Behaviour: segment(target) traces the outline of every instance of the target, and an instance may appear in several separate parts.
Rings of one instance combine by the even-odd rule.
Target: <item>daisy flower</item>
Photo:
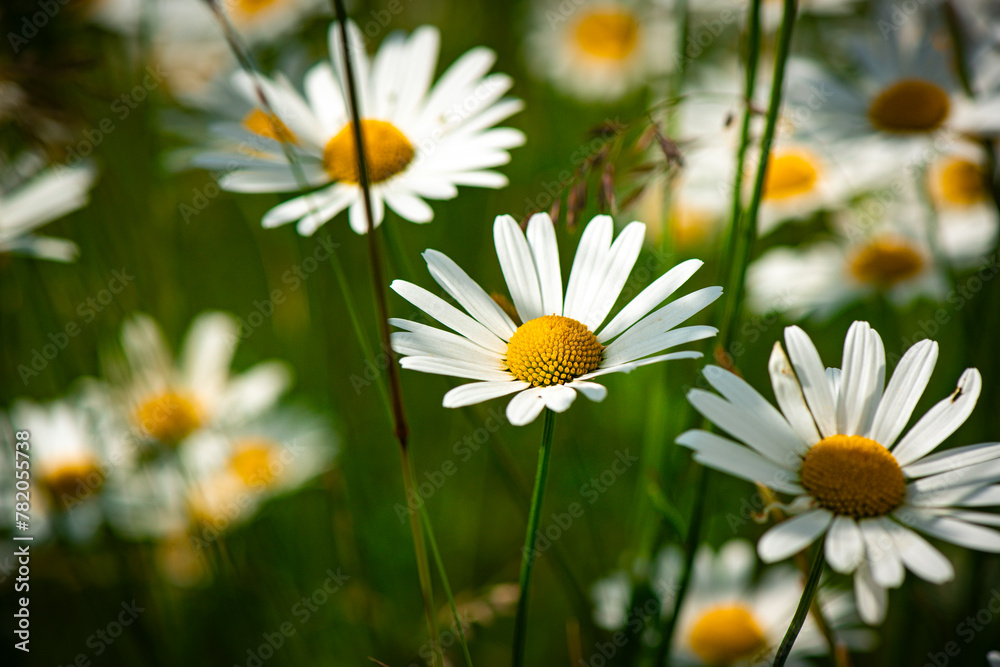
[[[65,262],[73,260],[78,253],[77,245],[68,240],[34,235],[34,229],[85,206],[88,202],[90,190],[96,178],[96,170],[90,164],[82,164],[71,167],[55,167],[42,171],[41,157],[30,154],[10,165],[0,179],[0,252],[10,252]]]
[[[927,186],[937,213],[936,238],[939,246],[944,254],[955,263],[962,265],[973,263],[996,247],[998,227],[997,211],[988,190],[985,160],[980,147],[965,143],[958,143],[940,156],[930,166],[927,172]]]
[[[918,159],[926,150],[933,150],[938,136],[965,135],[980,136],[1000,132],[999,97],[997,90],[975,101],[964,93],[947,53],[940,48],[941,40],[926,23],[921,34],[913,35],[907,30],[890,31],[886,35],[868,34],[866,39],[855,40],[850,55],[860,68],[857,84],[847,84],[813,62],[793,59],[789,64],[786,103],[790,112],[807,118],[813,131],[834,141],[849,139],[870,142],[874,150],[892,156],[883,164],[897,172],[900,164]],[[983,61],[996,61],[996,53],[983,53]],[[817,91],[822,93],[822,104],[816,105]]]
[[[529,66],[539,78],[549,80],[562,91],[586,101],[615,101],[628,92],[648,83],[655,77],[669,72],[676,57],[676,30],[665,8],[645,5],[635,2],[608,0],[582,0],[571,4],[552,2],[538,7],[534,14],[525,45],[525,56]]]
[[[424,25],[408,37],[397,32],[387,38],[371,62],[365,53],[363,37],[355,24],[347,24],[358,88],[361,122],[371,177],[375,224],[382,222],[385,205],[411,222],[425,223],[433,219],[433,211],[424,199],[451,199],[460,185],[500,188],[507,184],[507,178],[491,169],[509,161],[509,149],[523,144],[525,136],[517,130],[492,126],[523,108],[519,100],[502,98],[513,82],[504,74],[487,75],[496,55],[486,48],[473,49],[456,61],[432,87],[440,35],[436,28]],[[269,118],[261,110],[243,120],[242,139],[265,142],[261,149],[249,157],[244,150],[213,156],[208,164],[233,169],[219,180],[222,188],[238,192],[295,192],[305,185],[324,188],[290,200],[270,210],[261,221],[266,228],[298,220],[298,232],[307,235],[348,207],[351,227],[360,234],[368,230],[358,178],[356,150],[343,89],[344,67],[339,26],[334,22],[329,34],[331,60],[314,66],[305,77],[305,100],[289,86],[260,81],[279,118]],[[248,103],[257,104],[255,89],[247,80],[236,79]],[[290,165],[284,151],[294,152],[298,165]],[[283,116],[282,108],[294,112]]]
[[[723,289],[708,286],[653,311],[703,264],[698,259],[682,262],[652,283],[602,327],[620,294],[640,252],[646,227],[637,221],[627,225],[612,244],[613,222],[609,216],[597,216],[588,224],[581,237],[564,296],[554,224],[546,213],[531,217],[525,234],[510,215],[495,218],[494,237],[499,262],[516,312],[509,315],[453,261],[438,251],[428,250],[423,255],[433,279],[466,310],[466,314],[421,287],[398,279],[391,286],[399,295],[456,333],[401,319],[390,319],[391,324],[405,331],[392,333],[392,344],[403,368],[479,381],[457,387],[444,394],[444,407],[460,407],[515,393],[505,412],[513,425],[524,425],[534,420],[545,407],[560,413],[569,408],[579,392],[595,402],[605,399],[607,388],[590,380],[600,376],[666,360],[702,357],[692,350],[658,355],[666,349],[715,335],[716,329],[705,325],[674,328],[719,298]]]
[[[747,276],[747,294],[749,307],[758,313],[781,312],[796,318],[811,316],[825,319],[847,305],[880,294],[901,308],[922,296],[939,300],[947,294],[947,281],[923,234],[909,226],[882,221],[866,229],[866,221],[858,211],[848,211],[841,216],[838,235],[835,240],[824,240],[796,247],[778,247],[767,252],[750,265]],[[889,211],[887,219],[903,219],[907,216],[924,217],[924,212],[908,203],[898,202],[883,208]]]
[[[705,367],[704,376],[722,396],[696,389],[688,393],[689,402],[704,416],[740,442],[696,429],[682,434],[676,442],[692,449],[699,463],[796,497],[785,509],[794,516],[768,530],[758,543],[758,553],[765,562],[784,560],[823,537],[826,562],[837,572],[854,574],[855,594],[862,619],[873,625],[883,620],[887,605],[887,589],[901,585],[906,568],[927,581],[941,583],[954,577],[952,563],[913,529],[961,546],[1000,553],[1000,531],[985,526],[1000,526],[1000,515],[977,509],[1000,504],[1000,443],[975,444],[935,454],[931,453],[968,418],[981,392],[981,376],[975,368],[964,371],[954,392],[932,408],[900,439],[928,382],[938,355],[937,343],[924,339],[906,351],[886,387],[885,353],[881,337],[865,322],[854,322],[846,336],[841,369],[825,369],[812,342],[798,326],[785,328],[789,356],[776,342],[768,365],[778,410],[741,378],[716,366]]]
[[[701,545],[696,555],[690,591],[680,612],[671,654],[676,664],[732,666],[761,664],[781,641],[803,591],[802,575],[789,565],[768,568],[757,581],[753,580],[756,559],[752,544],[735,538],[715,552],[707,545]],[[821,587],[819,594],[823,614],[838,639],[855,650],[867,650],[874,640],[870,630],[856,628],[859,622],[852,595]],[[630,620],[627,610],[632,594],[629,578],[623,571],[597,582],[593,588],[595,623],[610,631],[622,630]],[[661,598],[663,614],[671,615],[673,600],[671,594],[683,571],[683,557],[678,549],[671,547],[661,551],[651,585]],[[791,664],[807,664],[801,658],[827,654],[830,647],[810,614],[793,647]]]
[[[290,385],[289,371],[283,363],[275,361],[263,362],[235,377],[231,377],[229,367],[239,339],[239,325],[231,315],[214,312],[200,315],[193,322],[184,343],[179,362],[175,363],[160,329],[153,319],[145,315],[135,315],[123,325],[121,337],[127,363],[124,388],[109,390],[114,398],[122,433],[128,433],[146,443],[175,447],[196,432],[244,422],[267,410]]]

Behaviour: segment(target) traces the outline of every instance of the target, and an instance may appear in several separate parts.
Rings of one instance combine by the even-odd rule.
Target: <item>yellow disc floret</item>
[[[60,506],[70,507],[77,501],[83,500],[100,492],[104,485],[105,477],[103,472],[94,459],[81,459],[73,462],[67,462],[44,472],[41,477],[41,485],[55,502]]]
[[[815,498],[819,505],[835,514],[849,516],[857,519],[887,515],[902,503],[905,493],[905,480],[902,470],[893,455],[878,442],[861,436],[834,435],[825,438],[810,448],[804,459],[800,474],[802,486]]]
[[[772,153],[766,168],[763,196],[765,200],[783,200],[812,192],[815,188],[819,179],[819,172],[816,159],[805,151],[797,150],[793,152]]]
[[[200,409],[194,399],[178,393],[168,391],[148,399],[139,406],[135,414],[135,421],[145,434],[165,444],[177,444],[201,426]]]
[[[256,135],[270,139],[295,144],[298,140],[294,133],[275,115],[266,113],[260,109],[253,109],[244,116],[241,123],[243,128]]]
[[[952,206],[966,207],[982,201],[987,198],[986,178],[983,168],[977,163],[967,159],[953,157],[946,160],[937,171],[937,187],[933,188],[944,202]]]
[[[631,55],[636,47],[639,35],[639,23],[633,15],[621,8],[614,7],[597,8],[585,14],[576,24],[575,37],[578,47],[584,52],[596,58],[612,61],[623,61]]]
[[[548,315],[531,320],[521,325],[511,337],[507,352],[507,365],[515,377],[539,387],[565,383],[599,368],[603,353],[603,347],[587,327],[574,319],[555,315]]]
[[[689,641],[692,651],[698,655],[706,665],[719,666],[726,666],[751,659],[767,647],[766,639],[760,626],[750,612],[739,604],[716,606],[704,612],[693,625],[690,631]]]
[[[950,104],[948,94],[938,85],[922,79],[913,78],[898,81],[879,92],[871,102],[868,109],[868,117],[873,126],[886,132],[903,133],[931,132],[941,126],[949,114]]]
[[[919,274],[924,266],[924,259],[905,239],[886,238],[877,238],[854,250],[848,258],[848,266],[851,273],[860,281],[883,289],[892,287]]]
[[[411,163],[415,156],[415,149],[404,134],[391,123],[379,120],[361,119],[361,126],[368,168],[372,182],[377,183],[382,182],[400,173]],[[348,183],[359,183],[359,177],[353,123],[348,123],[326,145],[323,156],[323,166],[332,180]]]
[[[275,444],[269,441],[256,439],[237,444],[235,453],[230,460],[230,465],[233,471],[247,486],[268,486],[273,483],[279,471],[279,464],[275,456],[277,448]]]

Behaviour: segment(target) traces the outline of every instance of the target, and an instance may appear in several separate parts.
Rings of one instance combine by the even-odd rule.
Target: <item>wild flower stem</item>
[[[822,543],[816,546],[816,551],[802,595],[789,627],[776,652],[772,667],[782,667],[785,663],[804,622],[816,593],[824,565],[824,547]]]
[[[529,514],[528,524],[522,556],[519,581],[519,596],[516,614],[512,661],[513,667],[524,667],[524,650],[526,637],[530,579],[535,558],[535,548],[541,509],[548,470],[554,427],[554,413],[546,407],[544,418],[543,432],[534,487]]]

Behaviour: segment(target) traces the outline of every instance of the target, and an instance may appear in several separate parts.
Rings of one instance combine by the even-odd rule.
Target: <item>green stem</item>
[[[747,211],[742,223],[744,236],[742,248],[734,274],[733,288],[729,291],[730,303],[734,304],[727,325],[727,338],[731,338],[739,323],[747,270],[756,235],[758,214],[763,193],[767,167],[776,132],[778,116],[781,106],[785,70],[790,50],[797,10],[797,0],[784,0],[784,11],[780,32],[765,128],[760,148],[760,153],[753,192]],[[724,345],[730,341],[724,339]]]
[[[554,422],[554,412],[546,408],[545,413],[542,439],[535,482],[529,514],[528,526],[522,556],[519,581],[519,598],[517,607],[513,643],[513,667],[522,667],[524,663],[524,648],[526,637],[530,579],[535,557],[535,547],[546,480],[553,436]]]
[[[657,650],[654,665],[667,665],[674,634],[676,630],[678,620],[693,577],[694,561],[699,541],[707,494],[708,473],[704,467],[698,465],[694,474],[697,476],[694,504],[691,511],[691,520],[685,541],[685,560],[677,590],[672,614],[664,621],[661,636],[661,642]]]
[[[418,569],[418,575],[423,601],[425,617],[432,646],[432,665],[443,665],[443,650],[439,638],[434,610],[433,592],[430,577],[430,571],[427,556],[427,549],[424,541],[420,523],[420,518],[416,513],[410,512],[410,526]],[[412,463],[410,459],[406,448],[401,448],[400,452],[406,499],[418,498],[413,479]]]
[[[473,667],[473,663],[464,633],[464,629],[458,612],[440,553],[438,549],[431,522],[424,503],[418,503],[418,509],[438,571],[443,583],[443,587],[450,606],[457,629],[464,656],[468,667]]]
[[[817,545],[813,561],[803,593],[788,629],[776,653],[772,667],[782,667],[787,659],[804,622],[816,593],[824,565],[824,548],[822,543]]]

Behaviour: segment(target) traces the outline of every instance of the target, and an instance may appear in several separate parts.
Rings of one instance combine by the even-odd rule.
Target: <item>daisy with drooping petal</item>
[[[653,311],[701,267],[701,260],[686,260],[656,280],[602,327],[624,286],[641,249],[646,225],[631,222],[612,243],[613,223],[609,216],[597,216],[588,224],[581,237],[564,296],[554,224],[546,213],[531,217],[525,234],[510,215],[495,218],[494,237],[499,262],[519,321],[515,321],[449,257],[430,249],[423,254],[433,279],[465,309],[465,313],[421,287],[402,280],[393,281],[392,290],[453,331],[447,331],[399,318],[389,322],[404,331],[392,333],[392,344],[403,368],[479,381],[457,387],[444,394],[444,407],[460,407],[515,393],[505,412],[512,425],[531,423],[546,407],[558,413],[567,410],[580,392],[595,402],[605,399],[607,388],[590,380],[610,372],[628,372],[640,366],[672,359],[701,357],[701,352],[687,351],[661,354],[664,350],[715,335],[716,329],[705,325],[675,328],[721,296],[721,287],[706,287]]]
[[[946,279],[927,242],[925,233],[888,220],[924,218],[927,213],[913,202],[896,202],[882,208],[887,211],[886,220],[871,226],[859,211],[846,211],[839,217],[839,237],[834,241],[822,241],[797,247],[779,247],[768,251],[750,265],[747,276],[747,299],[751,309],[759,313],[781,312],[795,318],[814,316],[821,319],[832,315],[845,306],[877,294],[883,295],[895,305],[904,306],[921,296],[941,301],[947,294]]]
[[[855,594],[862,618],[871,625],[883,620],[887,606],[887,589],[900,586],[906,568],[927,581],[941,583],[954,577],[952,563],[913,529],[968,548],[1000,553],[1000,532],[986,526],[1000,526],[1000,515],[979,510],[1000,504],[1000,443],[984,443],[931,453],[969,417],[982,389],[979,371],[967,368],[953,393],[933,407],[900,439],[928,382],[938,355],[938,344],[925,339],[906,351],[886,387],[885,351],[880,336],[865,322],[854,322],[846,336],[841,369],[825,369],[811,339],[798,326],[785,328],[788,355],[776,342],[768,365],[779,411],[742,379],[713,365],[705,368],[705,377],[722,396],[696,389],[687,394],[690,403],[703,415],[742,444],[705,431],[693,430],[680,435],[677,442],[694,450],[697,462],[796,497],[785,509],[795,516],[771,528],[760,540],[757,551],[765,562],[784,560],[823,537],[826,562],[839,573],[854,573]]]
[[[175,447],[200,430],[242,423],[258,415],[270,407],[290,385],[290,374],[285,364],[275,361],[263,362],[235,377],[231,377],[229,367],[239,339],[239,326],[234,317],[223,313],[213,312],[200,315],[193,322],[185,340],[179,363],[175,363],[159,327],[153,319],[145,315],[134,315],[122,327],[122,346],[128,363],[122,374],[128,385],[121,389],[111,388],[110,392],[118,398],[113,406],[119,414],[123,432],[131,433],[141,441]]]
[[[676,31],[667,8],[643,5],[639,3],[614,0],[581,0],[573,3],[551,3],[539,6],[532,18],[532,25],[525,43],[525,57],[531,69],[540,77],[548,80],[565,92],[587,101],[612,101],[670,71],[676,56],[675,49]]]
[[[34,230],[40,226],[81,208],[88,204],[89,192],[96,178],[96,171],[92,165],[86,163],[70,167],[57,167],[41,172],[42,164],[40,156],[31,154],[12,164],[11,169],[0,178],[0,252],[10,252],[65,262],[73,260],[79,251],[75,243],[67,240],[35,235]]]
[[[496,54],[482,47],[471,50],[454,63],[432,87],[440,36],[436,27],[423,26],[407,37],[401,33],[390,34],[370,62],[365,52],[363,37],[355,24],[348,23],[349,44],[357,81],[361,122],[372,186],[374,224],[381,224],[386,206],[407,220],[424,224],[434,217],[426,199],[453,199],[461,185],[497,188],[507,185],[506,177],[492,169],[509,161],[508,150],[524,143],[524,135],[515,129],[492,127],[521,109],[521,101],[502,98],[513,82],[504,74],[487,75]],[[348,207],[349,221],[355,232],[366,233],[367,223],[357,170],[357,155],[343,85],[345,74],[339,25],[335,23],[330,27],[330,61],[314,66],[305,77],[306,102],[286,82],[259,80],[266,94],[274,99],[275,119],[258,110],[242,119],[242,128],[232,138],[265,142],[253,155],[235,149],[200,158],[200,166],[232,170],[219,180],[224,189],[239,192],[290,192],[305,186],[326,187],[289,200],[270,210],[261,221],[266,228],[297,221],[299,233],[308,235]],[[247,78],[235,79],[242,94],[256,110],[258,102],[254,86]],[[290,165],[284,151],[294,152],[298,165]]]

